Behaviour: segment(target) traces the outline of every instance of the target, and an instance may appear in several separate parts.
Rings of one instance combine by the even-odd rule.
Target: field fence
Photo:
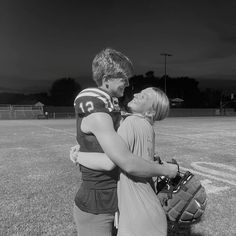
[[[4,104],[0,104],[0,120],[17,119],[49,119],[47,118],[54,119],[68,119],[75,118],[74,108],[72,107],[62,107],[44,106],[24,105],[16,105]]]
[[[1,105],[0,103],[0,119],[38,119],[70,119],[75,118],[74,107],[63,107],[43,106],[21,105],[13,105],[5,104]],[[185,109],[187,108],[171,108],[170,112],[169,117],[186,117],[197,116],[195,117],[204,116],[236,116],[236,112],[235,109],[227,108],[222,109],[210,108],[203,108],[205,109],[198,108],[190,109],[192,108]]]
[[[37,119],[39,115],[43,115],[44,114],[43,107],[41,106],[23,105],[17,105],[1,104],[0,107],[0,119]]]
[[[55,119],[70,119],[75,118],[75,113],[61,112],[52,112],[54,113],[49,113],[48,116],[48,118]]]
[[[174,108],[170,109],[170,113],[169,116],[172,117],[191,117],[196,116],[194,117],[205,116],[236,116],[236,112],[235,109],[231,108],[225,108],[221,109],[211,108],[177,108],[173,109]]]

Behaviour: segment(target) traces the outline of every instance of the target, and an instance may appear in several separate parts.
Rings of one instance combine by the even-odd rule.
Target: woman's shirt
[[[149,182],[149,178],[134,177],[122,171],[121,171],[118,183],[118,206],[120,214],[119,219],[118,236],[141,236],[145,235],[152,236],[163,236],[167,234],[167,223],[165,213],[160,203]],[[141,158],[148,160],[153,160],[155,141],[155,134],[153,128],[149,122],[143,118],[138,116],[128,116],[123,122],[118,130],[118,134],[122,137],[127,144],[130,151]]]

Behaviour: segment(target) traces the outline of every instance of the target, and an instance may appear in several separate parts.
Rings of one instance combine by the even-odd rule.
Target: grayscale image
[[[152,0],[144,1],[122,0],[118,1],[34,0],[1,0],[0,5],[0,208],[0,236],[236,236],[236,66],[236,1],[229,0],[169,1]]]

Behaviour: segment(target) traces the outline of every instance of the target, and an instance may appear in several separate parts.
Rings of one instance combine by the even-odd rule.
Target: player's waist
[[[82,184],[85,189],[89,189],[90,190],[92,189],[99,190],[112,189],[117,187],[117,181],[113,180],[98,181],[84,180],[83,178],[83,182]]]
[[[97,214],[113,213],[118,210],[117,209],[118,200],[117,199],[117,188],[99,189],[90,189],[91,185],[90,187],[87,182],[82,182],[82,183],[79,190],[76,195],[75,200],[76,205],[83,211],[92,213]]]

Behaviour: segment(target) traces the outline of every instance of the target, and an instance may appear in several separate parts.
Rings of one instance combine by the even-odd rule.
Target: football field
[[[73,165],[69,159],[69,153],[70,147],[76,144],[75,135],[75,119],[66,120],[0,120],[0,232],[0,236],[14,236],[55,235],[75,236],[76,232],[72,214],[74,196],[81,182],[79,168]],[[175,228],[168,236],[180,235],[189,236],[236,236],[236,117],[206,117],[192,118],[169,118],[155,124],[156,140],[156,152],[165,160],[176,159],[179,163],[182,170],[189,170],[198,176],[206,190],[208,198],[206,212],[201,222],[189,228]]]

